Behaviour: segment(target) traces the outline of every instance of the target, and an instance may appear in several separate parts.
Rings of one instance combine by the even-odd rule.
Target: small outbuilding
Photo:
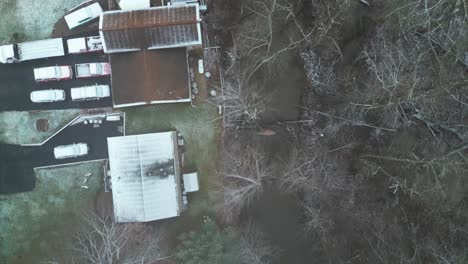
[[[116,222],[145,222],[174,217],[180,215],[182,209],[181,166],[179,157],[176,132],[158,133],[107,138],[108,148],[114,212]]]

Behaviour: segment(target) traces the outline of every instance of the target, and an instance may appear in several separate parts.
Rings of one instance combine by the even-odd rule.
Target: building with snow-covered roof
[[[181,175],[181,165],[177,141],[177,132],[168,132],[116,137],[107,138],[108,148],[114,212],[116,222],[146,222],[179,216],[183,207],[183,195]]]

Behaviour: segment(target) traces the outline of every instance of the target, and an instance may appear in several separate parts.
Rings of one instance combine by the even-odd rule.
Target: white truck
[[[61,56],[65,55],[63,42],[62,38],[56,38],[54,39],[50,39],[26,42],[16,44],[12,44],[0,46],[0,63],[13,63],[37,59],[53,57]]]
[[[89,151],[89,146],[85,143],[75,143],[77,144],[64,145],[55,147],[54,150],[54,155],[56,159],[75,158],[79,156],[87,155]]]
[[[88,86],[75,88],[71,88],[71,97],[73,101],[95,100],[98,100],[102,98],[109,97],[110,95],[110,87],[107,85],[94,85],[92,86]]]
[[[76,64],[75,67],[76,77],[79,78],[86,78],[102,76],[110,75],[111,73],[110,64],[108,63],[102,62],[104,63],[97,62],[99,63],[90,63]]]
[[[73,54],[85,53],[92,52],[102,51],[103,49],[103,44],[100,36],[92,36],[90,37],[86,37],[70,39],[67,40],[68,52],[68,53]]]
[[[71,30],[81,25],[85,24],[98,18],[103,11],[103,10],[99,3],[94,3],[90,5],[76,10],[65,16],[64,18],[70,30]]]

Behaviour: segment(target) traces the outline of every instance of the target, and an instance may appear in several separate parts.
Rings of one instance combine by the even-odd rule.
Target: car
[[[75,66],[76,77],[79,78],[85,78],[103,76],[110,75],[111,71],[110,64],[105,62],[97,62],[93,63],[89,63],[77,64]]]
[[[94,85],[92,86],[87,86],[83,87],[71,88],[71,97],[73,101],[94,100],[98,100],[102,98],[109,97],[110,95],[110,89],[109,85]]]
[[[65,94],[64,90],[52,89],[50,90],[43,90],[35,91],[31,92],[30,97],[32,102],[37,103],[56,102],[65,100]]]
[[[69,14],[64,17],[67,24],[70,30],[94,20],[94,19],[98,18],[103,11],[102,7],[97,3],[95,3],[88,6],[79,9]]]
[[[68,66],[53,66],[37,68],[34,69],[34,77],[36,82],[58,81],[63,80],[67,80],[71,79],[73,74],[72,71],[72,67],[67,65]]]
[[[101,51],[103,50],[103,44],[100,36],[89,36],[91,37],[86,37],[69,39],[67,40],[68,52],[70,54],[74,54],[85,53]]]
[[[85,143],[75,143],[77,144],[64,145],[55,147],[54,150],[54,155],[56,159],[75,158],[79,156],[87,155],[89,151],[89,146]]]

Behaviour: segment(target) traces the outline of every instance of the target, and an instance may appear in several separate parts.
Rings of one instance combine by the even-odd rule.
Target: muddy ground
[[[465,258],[459,252],[467,242],[458,231],[449,231],[446,225],[458,226],[467,214],[459,209],[466,205],[466,185],[462,175],[466,170],[466,157],[453,174],[442,167],[442,174],[454,175],[448,180],[444,178],[432,182],[432,174],[441,169],[435,166],[432,173],[425,165],[415,169],[414,164],[423,164],[425,159],[434,159],[435,153],[452,154],[466,149],[466,143],[460,135],[452,131],[432,130],[429,122],[411,122],[401,127],[391,128],[381,113],[370,110],[361,116],[362,120],[352,120],[355,103],[365,99],[365,93],[377,88],[363,54],[384,26],[387,32],[397,31],[398,26],[383,24],[392,9],[384,3],[374,1],[368,6],[356,2],[348,5],[344,13],[340,13],[333,1],[299,1],[296,12],[305,28],[315,29],[327,10],[337,15],[324,40],[305,44],[278,57],[268,78],[265,95],[269,97],[265,113],[252,127],[243,123],[226,130],[224,140],[224,148],[234,145],[248,146],[266,154],[273,168],[283,167],[294,149],[312,144],[306,158],[315,160],[323,158],[325,166],[331,171],[324,185],[300,188],[292,192],[281,189],[282,178],[285,174],[283,168],[277,169],[274,178],[265,182],[262,190],[243,210],[235,225],[244,226],[252,223],[265,233],[273,244],[282,250],[276,263],[378,263],[396,263],[403,260],[412,263],[433,263],[448,255],[456,263],[464,263]],[[210,29],[224,50],[224,70],[229,69],[232,60],[233,36],[237,32],[248,32],[250,14],[233,12],[242,8],[228,1],[221,1],[211,8],[227,19],[220,21],[214,18]],[[316,224],[310,233],[305,231],[305,225],[309,218],[307,208],[315,208]],[[466,109],[460,104],[459,128],[466,126]],[[311,68],[317,67],[322,83],[315,80]],[[385,160],[375,160],[377,155],[368,153],[377,153],[391,157]],[[444,189],[442,196],[449,197],[448,203],[436,192],[436,188]],[[285,41],[287,34],[278,33],[278,42]],[[418,194],[418,187],[426,184],[429,188]],[[311,54],[320,60],[310,60],[303,54]],[[453,248],[440,249],[447,241]],[[404,160],[392,157],[414,155]],[[219,28],[230,28],[231,32],[223,31]],[[456,73],[464,71],[458,67]],[[264,133],[265,128],[272,132]]]

